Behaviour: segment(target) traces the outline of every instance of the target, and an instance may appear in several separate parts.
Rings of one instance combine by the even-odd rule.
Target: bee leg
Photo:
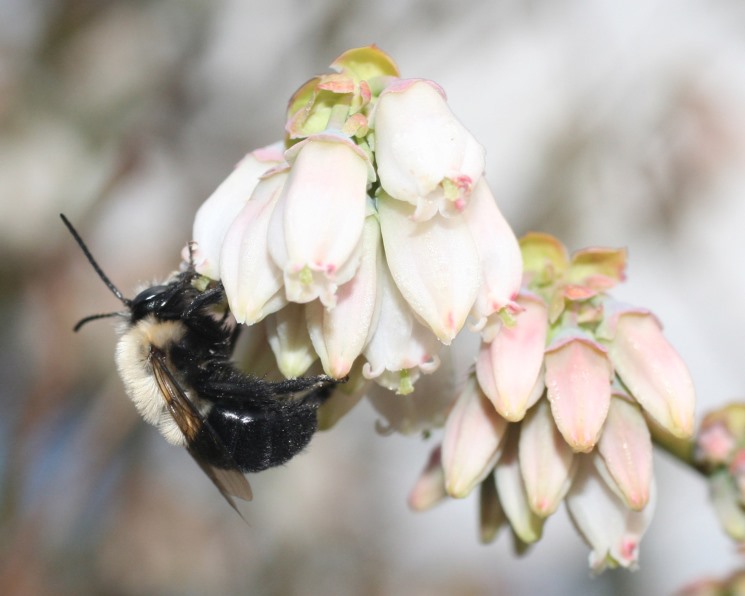
[[[183,314],[183,318],[189,318],[193,316],[196,311],[203,307],[218,303],[222,301],[224,297],[224,290],[221,284],[214,288],[207,290],[194,299],[185,310]]]
[[[300,377],[277,382],[270,384],[270,389],[272,394],[279,395],[291,393],[296,393],[316,388],[319,389],[336,385],[338,381],[326,376],[318,376],[314,377]]]
[[[317,407],[323,404],[332,394],[333,388],[336,383],[324,385],[309,393],[303,398],[301,402],[303,405],[307,405]]]

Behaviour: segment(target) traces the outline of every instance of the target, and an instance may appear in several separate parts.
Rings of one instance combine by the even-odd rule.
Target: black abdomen
[[[193,449],[214,466],[223,469],[238,469],[243,472],[256,472],[284,464],[306,447],[317,428],[316,410],[318,402],[305,399],[301,403],[278,402],[277,407],[267,411],[236,407],[235,403],[214,405],[207,417],[206,421],[215,436],[221,440],[222,445],[216,445],[203,427],[192,445]]]

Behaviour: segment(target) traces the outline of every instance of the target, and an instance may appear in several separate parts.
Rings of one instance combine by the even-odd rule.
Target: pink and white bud
[[[599,438],[610,406],[612,367],[606,355],[605,348],[591,340],[579,335],[574,335],[556,340],[546,349],[545,362],[546,369],[545,378],[547,393],[553,416],[562,435],[568,444],[577,452],[588,452],[593,449]]]
[[[200,259],[196,264],[196,271],[213,279],[220,279],[220,257],[224,237],[234,219],[248,200],[263,174],[284,161],[282,143],[277,143],[249,153],[239,162],[231,173],[202,205],[196,213],[193,229],[193,240],[198,243]]]
[[[521,421],[529,407],[539,399],[544,390],[542,369],[548,326],[546,306],[540,298],[522,293],[516,301],[523,310],[517,317],[514,326],[503,325],[491,343],[483,343],[476,366],[477,378],[482,389],[501,416],[512,422]]]
[[[367,183],[375,177],[370,162],[362,150],[346,137],[325,133],[311,136],[288,150],[286,156],[292,167],[271,219],[269,233],[269,250],[274,261],[283,270],[286,296],[289,301],[303,303],[319,298],[326,307],[335,306],[337,287],[351,279],[357,269],[367,202]]]
[[[652,476],[652,442],[650,433],[643,415],[638,406],[620,397],[613,396],[611,402],[604,428],[598,444],[598,451],[602,458],[613,481],[616,485],[627,507],[638,512],[645,507],[649,499]]]
[[[381,290],[379,286],[379,280],[382,274],[379,270],[384,267],[379,226],[376,217],[370,216],[366,218],[362,241],[362,255],[359,267],[354,277],[338,289],[336,306],[328,311],[319,301],[310,302],[306,307],[306,314],[309,334],[314,347],[320,358],[325,372],[332,377],[341,378],[348,374],[355,360],[360,354],[369,341],[377,325],[377,315],[379,314]]]
[[[387,267],[378,267],[379,277],[378,281],[380,305],[377,325],[369,342],[364,350],[364,355],[368,362],[363,368],[363,375],[400,394],[410,393],[421,372],[430,373],[437,369],[440,363],[438,355],[440,346],[436,338],[428,328],[418,322],[390,276]]]
[[[441,446],[437,445],[431,452],[424,469],[420,475],[408,497],[408,506],[415,511],[426,511],[447,498],[447,493],[445,489],[445,477],[441,462]]]
[[[656,318],[649,312],[629,309],[619,309],[604,320],[603,328],[597,332],[611,339],[608,343],[609,354],[617,373],[633,396],[656,422],[676,437],[687,438],[693,434],[694,426],[695,392],[689,371],[679,355],[663,335],[661,327]]]
[[[385,193],[380,193],[377,200],[381,229],[388,266],[398,288],[410,307],[429,327],[443,344],[449,345],[462,327],[478,293],[481,282],[479,254],[471,233],[462,215],[445,218],[438,217],[422,222],[413,221],[411,208],[403,202],[394,200]]]
[[[495,479],[500,502],[503,510],[516,536],[525,544],[530,544],[538,541],[541,537],[545,519],[535,514],[531,508],[520,469],[518,454],[518,448],[519,432],[513,430],[508,432],[504,447],[502,456],[495,470]]]
[[[736,447],[736,440],[730,432],[724,421],[716,421],[715,423],[707,425],[703,423],[696,439],[696,454],[697,460],[713,466],[724,464],[729,460]]]
[[[708,412],[702,421],[696,437],[696,461],[711,469],[722,464],[727,464],[731,461],[740,442],[745,438],[745,404],[740,402],[733,402],[715,410]]]
[[[435,82],[419,79],[398,79],[389,85],[380,96],[371,117],[371,125],[375,131],[375,149],[378,173],[383,190],[393,198],[415,206],[414,218],[422,222],[439,212],[447,216],[462,212],[468,203],[472,189],[484,173],[485,150],[456,118],[447,104],[444,92]]]
[[[283,281],[282,271],[270,257],[267,245],[269,222],[278,199],[289,173],[285,170],[276,172],[262,179],[253,191],[252,198],[244,204],[225,234],[219,261],[219,271],[231,311],[238,323],[250,325],[262,320],[265,316],[280,309],[287,302],[282,289]]]
[[[655,486],[651,485],[649,502],[643,511],[632,511],[626,508],[624,504],[604,481],[593,463],[594,456],[582,456],[573,484],[566,498],[567,506],[572,521],[578,531],[592,549],[589,560],[593,570],[599,572],[606,568],[619,566],[632,569],[636,567],[639,553],[639,544],[652,518],[655,504]]]
[[[472,317],[475,321],[474,330],[481,330],[486,327],[487,319],[504,308],[513,313],[519,312],[520,308],[516,302],[522,279],[522,259],[519,245],[512,230],[500,211],[485,179],[481,178],[476,184],[468,207],[463,213],[476,244],[482,268],[482,283],[472,310]]]
[[[559,433],[551,414],[550,406],[546,400],[540,400],[538,404],[529,412],[522,423],[519,441],[519,462],[529,505],[533,512],[543,518],[547,517],[555,512],[569,489],[576,466],[575,454]]]
[[[303,375],[318,357],[314,350],[307,331],[305,317],[302,306],[292,303],[265,319],[268,341],[277,361],[278,368],[283,375],[288,378],[295,378]]]
[[[489,474],[494,467],[500,454],[500,448],[508,425],[506,420],[497,414],[492,405],[480,389],[475,378],[472,374],[468,379],[453,408],[446,422],[442,446],[442,464],[445,472],[446,490],[451,497],[464,498]]]

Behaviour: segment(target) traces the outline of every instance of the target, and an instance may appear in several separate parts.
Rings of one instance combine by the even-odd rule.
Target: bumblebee
[[[317,428],[316,410],[328,398],[338,381],[326,376],[313,376],[269,382],[238,370],[231,359],[239,329],[230,313],[222,284],[205,278],[195,271],[191,258],[187,269],[173,275],[165,283],[144,289],[132,299],[126,298],[102,271],[78,233],[66,217],[60,216],[101,279],[125,307],[125,311],[87,316],[75,326],[75,332],[90,321],[107,317],[123,318],[115,357],[117,368],[127,394],[144,420],[155,426],[169,443],[185,447],[232,507],[238,511],[234,497],[250,501],[252,494],[245,474],[284,464],[306,447]]]

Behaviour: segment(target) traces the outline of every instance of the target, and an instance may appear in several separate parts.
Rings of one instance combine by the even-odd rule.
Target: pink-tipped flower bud
[[[647,424],[639,407],[623,398],[614,396],[611,401],[606,422],[598,444],[598,450],[627,507],[636,511],[643,510],[649,499],[652,476],[652,440]]]
[[[475,242],[462,215],[445,218],[439,217],[421,222],[411,219],[411,207],[381,192],[377,200],[381,229],[387,262],[396,285],[412,310],[426,323],[442,343],[449,345],[463,326],[478,293],[481,282],[481,266]]]
[[[500,453],[500,447],[507,428],[507,421],[497,414],[492,405],[480,389],[475,378],[470,376],[446,422],[442,448],[442,460],[446,481],[446,491],[454,498],[465,498],[477,484],[481,482],[494,467]]]
[[[448,106],[443,90],[431,81],[416,79],[407,80],[399,79],[390,84],[379,97],[370,122],[375,132],[375,149],[378,174],[383,190],[393,198],[415,206],[414,219],[421,221],[431,218],[439,211],[443,216],[462,212],[468,203],[473,188],[483,174],[485,153],[483,148],[455,117]]]
[[[568,444],[577,452],[588,452],[592,450],[599,438],[610,406],[612,369],[604,348],[595,342],[580,335],[573,335],[553,341],[546,352],[545,361],[546,370],[545,379],[547,392],[554,418],[561,433]]]
[[[479,384],[500,415],[512,422],[519,421],[524,417],[527,410],[543,393],[543,377],[541,373],[548,329],[547,311],[542,299],[529,294],[521,294],[516,301],[523,310],[516,318],[513,326],[503,325],[491,343],[483,343],[476,367]]]
[[[337,287],[351,279],[357,269],[367,201],[367,182],[374,176],[369,160],[362,150],[349,139],[341,135],[320,134],[311,136],[288,150],[287,155],[291,170],[271,219],[268,238],[270,255],[284,273],[285,292],[289,301],[303,303],[319,298],[326,307],[335,305]]]
[[[611,309],[597,335],[610,338],[608,345],[609,354],[617,373],[633,396],[656,422],[676,437],[687,438],[693,434],[694,426],[695,394],[692,380],[688,370],[680,356],[664,336],[660,324],[652,314],[643,310],[619,307]]]
[[[569,489],[576,465],[574,452],[563,439],[556,426],[552,417],[550,407],[546,400],[540,400],[536,406],[532,408],[522,423],[519,441],[519,462],[529,505],[532,511],[541,517],[547,517],[555,512]]]

